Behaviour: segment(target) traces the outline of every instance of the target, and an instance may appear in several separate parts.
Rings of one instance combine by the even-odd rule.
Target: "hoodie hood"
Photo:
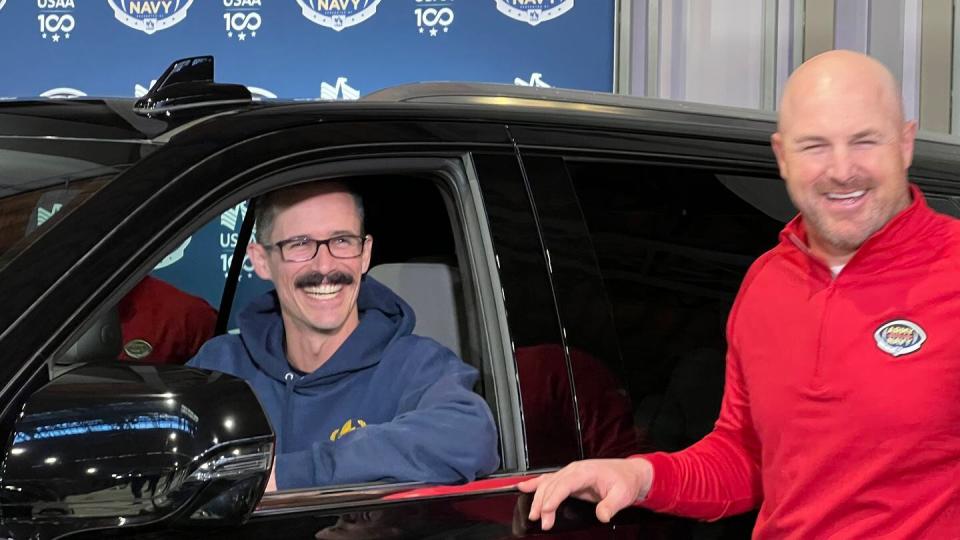
[[[265,373],[275,380],[282,382],[289,381],[291,376],[295,378],[294,386],[300,388],[331,383],[350,373],[376,365],[381,359],[383,350],[398,338],[411,334],[415,326],[415,316],[411,307],[389,288],[365,274],[362,278],[358,297],[359,325],[327,362],[314,372],[306,374],[298,374],[288,363],[285,353],[285,336],[279,300],[274,289],[253,300],[238,316],[241,340],[251,359]]]

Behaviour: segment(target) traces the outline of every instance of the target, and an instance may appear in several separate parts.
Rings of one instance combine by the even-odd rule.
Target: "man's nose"
[[[855,166],[854,157],[849,148],[845,145],[836,145],[833,149],[830,160],[829,174],[832,180],[843,183],[852,179],[855,175]]]
[[[329,248],[329,244],[324,244],[319,246],[316,256],[310,261],[313,268],[325,274],[336,265],[336,259],[331,254]]]

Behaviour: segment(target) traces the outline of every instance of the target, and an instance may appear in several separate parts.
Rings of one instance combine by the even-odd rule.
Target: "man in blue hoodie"
[[[416,322],[411,307],[390,290],[367,275],[374,240],[364,232],[362,201],[341,183],[313,182],[275,191],[258,199],[255,210],[258,242],[250,244],[247,252],[259,277],[272,281],[275,289],[251,302],[239,316],[240,335],[222,335],[208,342],[188,364],[240,376],[252,384],[277,434],[276,460],[267,490],[333,485],[383,480],[455,483],[493,472],[499,464],[496,429],[488,406],[472,389],[479,373],[448,349],[428,338],[411,335]]]

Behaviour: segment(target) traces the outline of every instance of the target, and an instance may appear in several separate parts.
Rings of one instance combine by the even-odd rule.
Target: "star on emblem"
[[[42,38],[45,39],[47,38],[47,34],[46,33],[42,33]]]
[[[430,31],[430,36],[432,37],[436,37],[438,33],[437,29],[435,28],[431,28]]]
[[[240,32],[239,34],[238,32],[238,40],[240,41],[244,41],[246,37],[246,35],[244,32]]]
[[[59,42],[60,38],[59,34],[54,34],[51,39],[52,39],[53,42]]]
[[[425,31],[423,27],[420,27],[419,29],[419,33],[421,34],[425,33],[423,32]]]
[[[232,38],[233,37],[233,33],[232,31],[228,31],[227,34],[229,38]]]
[[[70,39],[70,33],[66,33],[64,34],[65,38],[66,39]]]
[[[449,29],[449,27],[444,27],[443,30],[444,33],[447,33]]]
[[[255,38],[256,36],[256,31],[251,31],[250,36]]]

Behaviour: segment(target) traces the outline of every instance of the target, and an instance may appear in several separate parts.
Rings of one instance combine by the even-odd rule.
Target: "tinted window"
[[[53,138],[8,138],[0,140],[0,267],[14,255],[8,252],[15,245],[23,246],[30,240],[21,241],[45,224],[51,224],[58,220],[54,216],[62,210],[79,204],[106,182],[116,176],[130,164],[138,159],[145,148],[137,143],[84,140],[60,140]]]
[[[563,324],[571,351],[580,351],[579,363],[596,367],[574,371],[579,408],[605,410],[592,427],[589,413],[580,414],[585,457],[606,457],[653,450],[675,451],[687,447],[709,433],[718,415],[723,390],[726,318],[744,274],[754,259],[775,244],[780,230],[793,213],[781,180],[772,176],[650,163],[589,161],[562,161],[557,158],[525,157],[552,262]],[[754,515],[745,515],[716,524],[684,523],[670,535],[679,538],[749,537]],[[632,423],[636,440],[631,443],[623,423]],[[578,359],[570,352],[574,367]]]
[[[756,257],[773,246],[783,225],[727,188],[719,175],[708,169],[692,169],[652,164],[568,162],[568,169],[591,240],[610,304],[637,423],[653,447],[666,450],[682,449],[709,432],[718,414],[723,382],[726,318],[745,271]],[[752,177],[754,184],[786,193],[779,179]]]
[[[563,465],[582,456],[566,347],[561,334],[543,246],[538,235],[534,212],[514,153],[476,155],[476,164],[481,183],[499,269],[519,385],[529,468]]]

